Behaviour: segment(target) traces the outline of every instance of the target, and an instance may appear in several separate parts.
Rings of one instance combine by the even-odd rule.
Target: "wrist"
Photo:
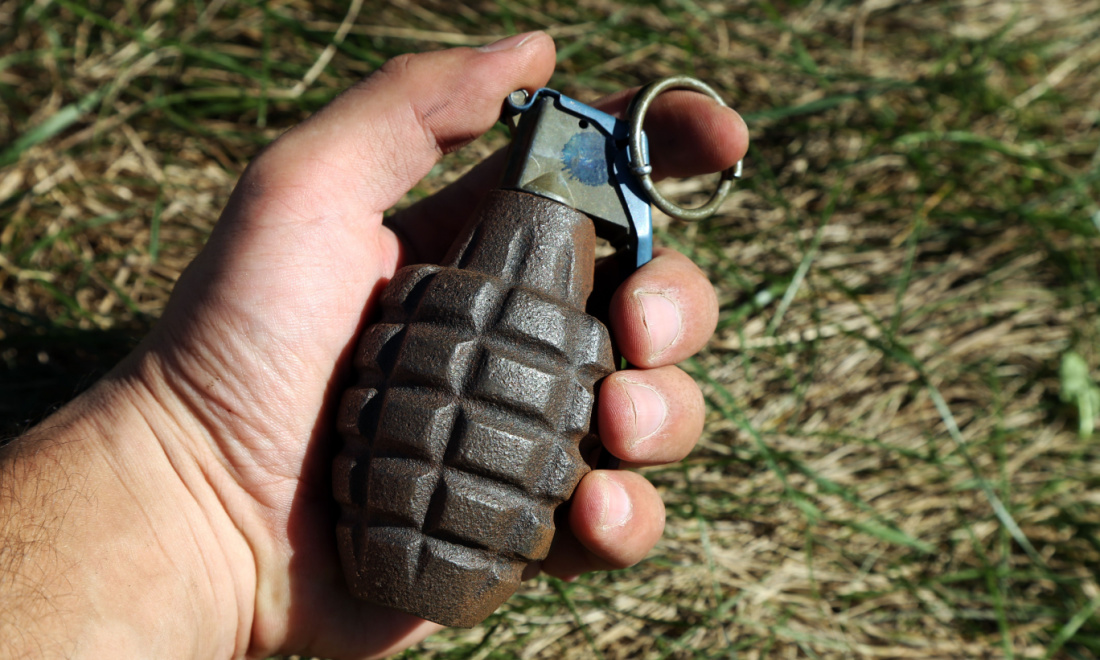
[[[209,496],[181,476],[202,469],[176,431],[166,436],[165,429],[179,429],[133,369],[123,366],[0,453],[0,513],[2,546],[20,550],[0,560],[0,636],[0,650],[17,655],[99,656],[111,653],[128,657],[225,657],[242,655],[247,647],[244,600],[248,580],[232,570],[249,550],[226,515],[202,504]]]

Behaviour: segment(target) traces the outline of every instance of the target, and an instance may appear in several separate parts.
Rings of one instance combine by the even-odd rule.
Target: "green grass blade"
[[[0,153],[0,167],[4,167],[16,162],[24,152],[33,147],[47,141],[71,126],[87,113],[93,110],[99,103],[106,92],[106,88],[102,87],[86,95],[78,101],[65,106],[39,124],[18,137]]]
[[[1056,636],[1051,642],[1044,657],[1043,655],[1044,660],[1049,660],[1054,657],[1056,653],[1062,649],[1066,642],[1073,638],[1082,625],[1091,618],[1100,607],[1100,596],[1096,596],[1083,608],[1076,613],[1058,632]]]

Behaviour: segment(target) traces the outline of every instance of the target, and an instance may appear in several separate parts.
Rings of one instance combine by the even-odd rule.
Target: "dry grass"
[[[711,2],[688,0],[633,4],[617,0],[367,3],[353,16],[340,3],[244,2],[122,4],[0,0],[0,95],[7,111],[0,127],[0,183],[0,352],[7,366],[0,384],[0,427],[16,429],[60,401],[123,352],[156,318],[174,281],[212,226],[237,174],[261,145],[394,53],[488,41],[516,30],[543,28],[556,35],[562,57],[553,85],[584,100],[667,73],[689,73],[715,83],[750,120],[755,139],[747,181],[710,222],[662,229],[661,239],[689,252],[712,276],[724,305],[720,330],[709,350],[684,366],[700,380],[711,404],[707,436],[684,465],[648,471],[669,504],[668,533],[649,561],[634,569],[565,583],[536,581],[479,629],[443,633],[410,653],[410,657],[817,657],[848,658],[1096,657],[1099,653],[1100,449],[1077,433],[1077,409],[1060,402],[1059,360],[1076,350],[1098,374],[1100,277],[1100,2],[1082,0],[910,2]],[[428,194],[504,139],[500,132],[460,154],[411,196]],[[703,194],[707,182],[687,181],[669,185],[686,199]]]

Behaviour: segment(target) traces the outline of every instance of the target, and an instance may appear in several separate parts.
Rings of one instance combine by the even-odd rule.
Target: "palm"
[[[347,377],[343,370],[375,288],[391,276],[398,258],[396,241],[390,231],[380,227],[380,213],[356,218],[320,185],[312,188],[307,181],[300,190],[285,190],[265,198],[263,210],[235,199],[223,216],[210,246],[186,273],[158,331],[157,343],[181,380],[207,392],[204,426],[211,431],[211,441],[233,469],[241,505],[260,514],[274,559],[285,565],[270,575],[287,576],[285,584],[266,585],[272,590],[289,590],[290,612],[257,610],[253,644],[271,649],[288,628],[324,639],[335,648],[362,647],[369,640],[378,652],[390,645],[390,636],[403,637],[424,622],[387,610],[364,616],[365,606],[348,596],[334,550],[335,511],[329,485],[329,464],[337,445],[330,436],[332,416],[329,406]],[[233,235],[232,249],[219,250],[219,233]],[[355,630],[360,643],[337,637]],[[306,639],[290,638],[291,649],[305,645]]]

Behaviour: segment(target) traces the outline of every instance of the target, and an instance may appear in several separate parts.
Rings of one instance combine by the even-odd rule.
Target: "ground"
[[[1090,429],[1100,368],[1100,39],[1100,1],[993,0],[823,2],[561,0],[339,2],[0,0],[0,433],[18,433],[109,368],[153,324],[182,268],[201,246],[236,178],[259,148],[394,54],[486,42],[523,29],[547,29],[559,44],[559,67],[551,85],[583,101],[677,72],[712,83],[749,122],[754,141],[743,180],[715,218],[686,226],[658,216],[658,242],[687,252],[707,271],[719,292],[722,321],[709,349],[683,366],[702,384],[709,403],[707,435],[682,465],[645,471],[669,503],[666,537],[641,566],[576,581],[535,580],[480,628],[444,632],[408,653],[408,657],[1089,658],[1100,656],[1100,447]],[[500,128],[447,160],[404,203],[436,190],[507,139]],[[663,189],[683,202],[702,201],[712,180],[670,181]]]

